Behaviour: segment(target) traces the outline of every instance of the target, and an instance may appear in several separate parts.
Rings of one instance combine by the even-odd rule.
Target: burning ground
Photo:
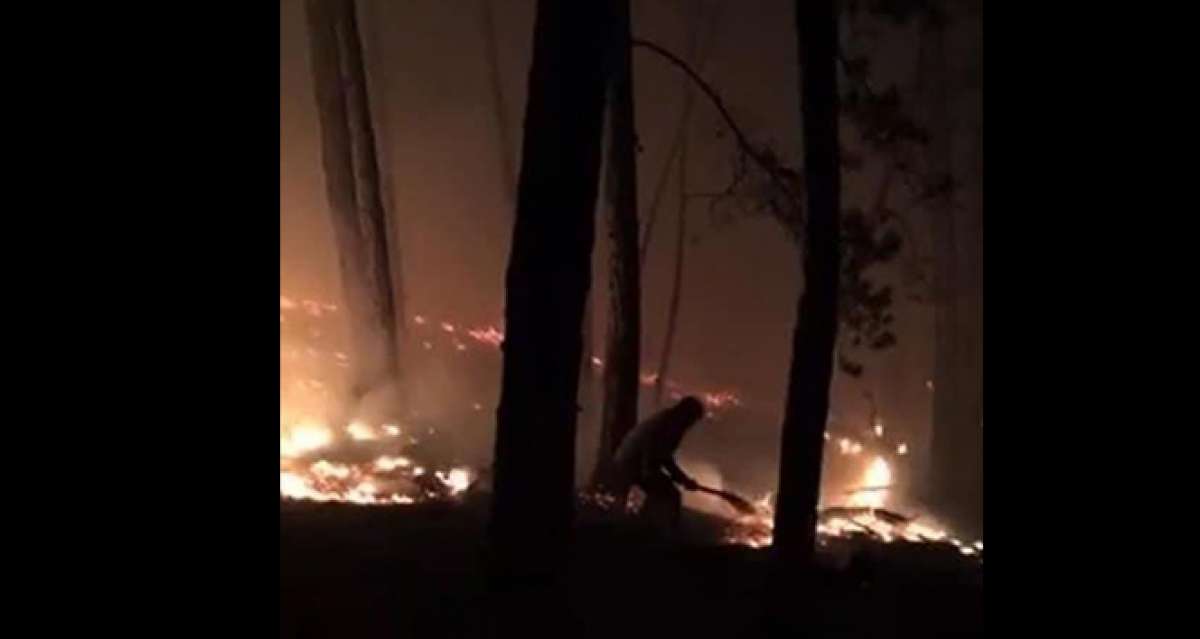
[[[339,344],[338,307],[333,303],[280,297],[280,504],[281,636],[393,636],[456,637],[484,635],[483,543],[488,501],[488,467],[502,327],[417,315],[411,318],[412,361],[418,372],[410,414],[397,416],[379,409],[388,397],[371,398],[349,415],[337,415],[341,373],[349,363]],[[766,547],[771,541],[772,494],[759,488],[755,514],[741,515],[715,498],[688,494],[681,539],[669,544],[640,528],[611,497],[581,493],[568,607],[582,637],[643,636],[752,637],[766,582]],[[825,634],[851,636],[957,635],[982,628],[982,542],[959,541],[934,523],[893,513],[888,506],[902,502],[894,477],[907,457],[906,442],[892,441],[882,422],[860,433],[830,431],[826,463],[840,467],[853,479],[826,493],[827,503],[819,528],[820,585],[816,597]],[[699,393],[709,406],[713,429],[731,427],[756,405],[739,389],[671,381],[671,393]],[[733,480],[700,447],[681,461],[702,481],[725,489],[756,491]],[[632,619],[642,620],[638,630],[627,627]],[[653,383],[653,374],[645,371],[642,383]]]
[[[477,390],[478,398],[456,411],[436,410],[429,403],[413,402],[414,408],[404,418],[372,410],[367,401],[350,416],[337,416],[338,372],[348,367],[348,355],[337,349],[338,305],[326,302],[280,296],[281,357],[280,494],[282,500],[402,507],[430,501],[458,502],[470,491],[487,492],[487,446],[455,446],[464,440],[439,432],[439,420],[461,422],[469,414],[477,431],[490,427],[492,397],[485,388]],[[919,543],[951,546],[962,555],[982,561],[983,542],[960,539],[929,518],[899,514],[889,509],[904,499],[896,494],[895,467],[907,457],[907,443],[890,441],[884,423],[877,419],[862,440],[846,434],[827,434],[827,466],[857,469],[854,482],[836,491],[826,490],[818,531],[820,543],[828,548],[832,539],[853,539],[876,543]],[[468,326],[419,314],[413,316],[411,338],[415,352],[423,352],[427,362],[449,363],[460,378],[470,377],[469,368],[496,363],[504,331],[496,325]],[[718,542],[759,548],[770,545],[773,520],[772,494],[768,492],[756,501],[754,514],[740,513],[712,498],[689,496],[688,505],[726,521]],[[673,398],[695,393],[706,403],[712,420],[726,419],[744,407],[743,395],[735,389],[703,388],[668,379],[665,385]],[[629,508],[607,495],[580,494],[580,505],[620,516]],[[721,473],[709,467],[698,475],[708,484],[742,493],[743,486],[723,486]],[[658,375],[652,371],[642,372],[643,385],[653,385]],[[600,370],[604,362],[593,356],[591,365]]]

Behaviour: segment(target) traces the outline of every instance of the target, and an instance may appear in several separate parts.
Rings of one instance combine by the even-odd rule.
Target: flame
[[[861,480],[861,487],[853,492],[850,501],[851,506],[860,506],[874,508],[884,508],[892,481],[892,472],[888,462],[881,457],[876,457],[868,467]]]
[[[927,520],[881,515],[892,481],[892,469],[883,457],[875,457],[864,470],[861,478],[862,488],[853,492],[846,506],[822,509],[816,528],[818,543],[825,546],[831,538],[862,537],[882,543],[906,542],[913,543],[946,544],[965,556],[982,561],[983,549],[982,539],[969,544],[948,534],[946,530]],[[755,513],[738,515],[732,520],[726,532],[726,542],[757,548],[769,546],[773,540],[774,506],[772,495],[769,493],[755,503]],[[847,439],[844,447],[848,451],[853,449],[853,442]]]
[[[471,475],[469,470],[465,468],[455,468],[446,473],[438,470],[435,475],[450,491],[452,495],[460,494],[469,487]]]
[[[298,457],[323,448],[329,445],[332,441],[332,432],[327,428],[321,425],[312,423],[303,423],[287,430],[280,438],[280,456],[286,458]]]
[[[414,465],[408,457],[382,455],[368,463],[360,464],[336,462],[321,458],[306,467],[298,467],[287,460],[281,461],[280,480],[280,498],[324,502],[341,502],[376,505],[399,505],[416,503],[421,500],[437,498],[455,498],[470,488],[472,473],[467,467],[456,467],[446,471],[435,471],[437,484],[419,483],[417,479],[426,473],[423,467]]]

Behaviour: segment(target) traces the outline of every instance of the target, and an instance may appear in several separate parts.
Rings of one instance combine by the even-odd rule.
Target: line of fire
[[[563,637],[972,636],[983,634],[982,309],[982,0],[462,0],[280,0],[280,514],[281,636]]]

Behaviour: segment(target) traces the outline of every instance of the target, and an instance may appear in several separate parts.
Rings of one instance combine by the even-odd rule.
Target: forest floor
[[[280,637],[422,637],[483,637],[484,620],[483,532],[487,506],[482,497],[460,502],[387,507],[280,502]],[[718,543],[725,525],[719,518],[686,511],[683,540],[667,544],[600,516],[582,512],[574,546],[568,597],[570,610],[580,637],[665,637],[738,639],[755,636],[766,582],[767,551]],[[983,636],[982,564],[929,545],[863,543],[849,563],[824,556],[808,637],[912,637]]]

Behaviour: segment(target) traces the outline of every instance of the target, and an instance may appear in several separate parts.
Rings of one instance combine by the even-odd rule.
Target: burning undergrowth
[[[280,441],[280,496],[286,499],[345,502],[361,504],[409,504],[427,500],[456,498],[465,493],[479,476],[467,466],[435,465],[418,461],[419,439],[405,433],[398,424],[384,424],[377,428],[357,420],[346,427],[344,437],[321,424],[302,424],[286,430]]]
[[[435,396],[434,404],[453,404],[457,411],[435,413],[428,405],[412,408],[402,420],[379,407],[394,405],[394,389],[385,389],[365,399],[347,415],[339,415],[340,379],[350,364],[349,356],[339,349],[338,307],[334,304],[281,297],[280,475],[280,499],[390,506],[460,499],[476,490],[487,490],[486,446],[475,441],[475,454],[465,454],[462,438],[455,439],[453,425],[472,415],[479,430],[490,432],[489,390],[478,390],[464,402],[461,379],[442,368],[442,389],[428,382],[439,374],[424,375],[421,396]],[[827,460],[840,467],[860,469],[851,490],[837,495],[825,494],[818,524],[818,541],[823,545],[846,540],[887,544],[902,543],[947,544],[965,555],[982,559],[982,542],[965,543],[928,518],[902,515],[892,511],[896,488],[893,468],[908,455],[908,443],[888,440],[882,423],[878,421],[860,435],[826,433]],[[497,325],[467,326],[418,314],[412,317],[410,337],[416,356],[441,363],[456,358],[482,357],[494,367],[505,334]],[[753,513],[739,512],[710,497],[688,496],[688,507],[728,519],[725,542],[758,548],[771,545],[774,510],[773,497],[769,492],[753,503]],[[698,395],[714,418],[743,406],[742,394],[728,389],[698,389],[669,379],[664,382],[670,396]],[[628,506],[607,495],[581,494],[581,505],[611,512],[626,511]],[[720,471],[714,466],[691,460],[687,464],[705,484],[722,488]],[[642,371],[642,385],[654,385],[657,373]],[[603,369],[603,360],[592,358],[592,367]],[[489,380],[499,372],[487,368]]]

